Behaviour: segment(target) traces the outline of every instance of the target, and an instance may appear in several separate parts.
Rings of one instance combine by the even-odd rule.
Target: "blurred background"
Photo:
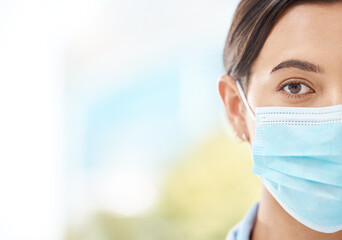
[[[222,58],[225,39],[238,1],[208,0],[156,1],[118,0],[0,0],[0,111],[0,239],[12,240],[111,240],[224,239],[229,229],[239,221],[254,203],[258,201],[260,185],[256,176],[251,174],[252,162],[248,145],[235,138],[226,120],[217,85],[218,77],[224,73]]]

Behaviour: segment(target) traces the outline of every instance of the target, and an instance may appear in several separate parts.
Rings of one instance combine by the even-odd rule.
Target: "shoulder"
[[[254,227],[255,221],[257,214],[259,203],[255,203],[249,210],[245,215],[243,219],[232,228],[228,233],[226,240],[249,240],[249,238],[250,234]]]

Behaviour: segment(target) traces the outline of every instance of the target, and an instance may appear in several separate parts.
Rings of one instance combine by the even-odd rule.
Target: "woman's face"
[[[247,97],[249,104],[254,112],[255,107],[272,106],[307,107],[320,107],[332,105],[342,104],[342,3],[335,4],[308,4],[296,6],[290,9],[282,16],[269,35],[262,49],[251,70],[251,75],[248,89]],[[255,122],[244,110],[244,117],[246,121],[244,125],[248,133],[250,141],[253,143],[255,128]]]

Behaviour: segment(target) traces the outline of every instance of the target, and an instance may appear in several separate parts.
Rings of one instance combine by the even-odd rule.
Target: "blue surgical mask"
[[[250,114],[256,122],[256,128],[253,145],[251,149],[254,163],[252,172],[258,175],[264,185],[285,211],[302,224],[314,230],[325,233],[332,233],[342,230],[342,105],[336,105],[324,107],[255,107],[255,115],[249,105],[238,80],[237,86],[244,103]]]

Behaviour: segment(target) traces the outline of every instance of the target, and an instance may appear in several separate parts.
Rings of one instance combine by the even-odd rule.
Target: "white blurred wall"
[[[43,0],[29,1],[18,0],[14,1],[0,1],[0,145],[0,239],[13,240],[46,240],[63,239],[63,221],[64,217],[63,182],[62,170],[63,166],[63,148],[62,144],[63,132],[63,61],[63,41],[61,41],[60,29],[56,16],[58,12],[56,2]]]
[[[85,213],[89,205],[100,203],[107,209],[118,207],[137,211],[157,202],[148,197],[144,206],[136,204],[138,195],[145,194],[135,190],[140,183],[148,187],[150,196],[156,197],[156,172],[167,166],[169,159],[188,144],[202,140],[217,127],[219,106],[215,79],[222,73],[221,54],[227,29],[238,1],[180,0],[176,1],[100,0],[0,0],[0,239],[13,240],[55,240],[63,238],[69,216]],[[123,179],[131,179],[124,185],[120,184]],[[127,200],[135,199],[130,206]]]

